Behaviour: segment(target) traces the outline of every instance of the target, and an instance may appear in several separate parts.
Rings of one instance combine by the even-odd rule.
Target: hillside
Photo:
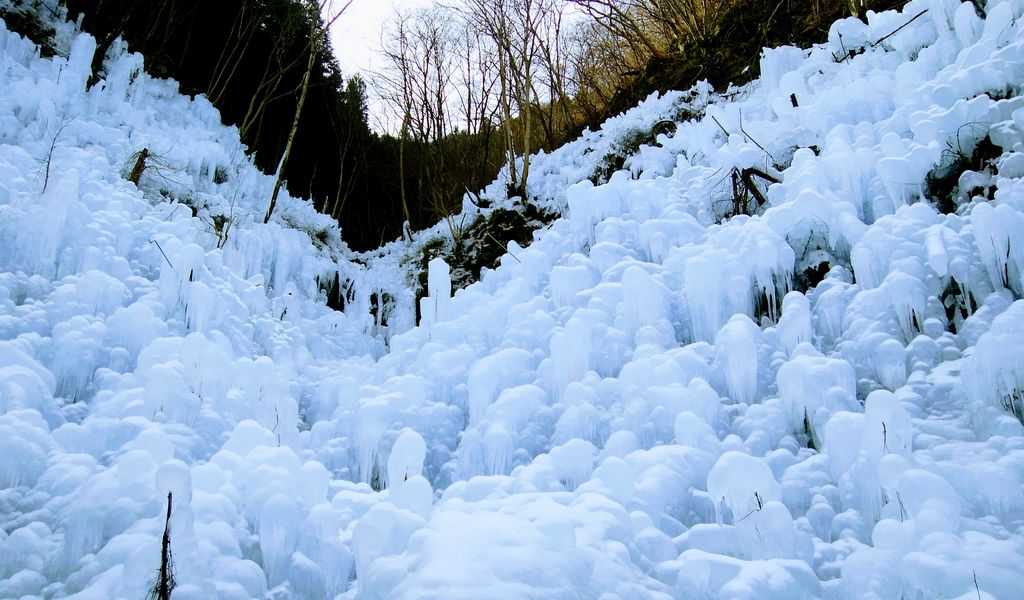
[[[718,92],[708,85],[652,97],[571,143],[533,158],[529,182],[535,212],[563,215],[533,232],[529,246],[510,241],[496,268],[453,295],[450,265],[432,259],[416,325],[417,270],[438,248],[455,246],[469,224],[524,207],[500,199],[483,209],[469,201],[453,220],[365,254],[350,251],[336,225],[303,200],[284,196],[269,224],[262,222],[274,180],[255,169],[238,137],[206,100],[179,95],[177,83],[147,76],[142,56],[116,46],[107,54],[105,81],[86,89],[96,41],[57,18],[52,58],[0,23],[0,598],[143,598],[156,580],[170,492],[176,598],[525,599],[1017,598],[1024,594],[1024,101],[1024,1],[911,0],[901,9],[836,22],[825,45],[765,49],[756,81]],[[501,174],[480,198],[506,198]],[[153,155],[134,178],[142,149]]]

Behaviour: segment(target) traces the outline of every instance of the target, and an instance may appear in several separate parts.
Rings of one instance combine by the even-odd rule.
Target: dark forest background
[[[82,27],[97,38],[95,73],[101,73],[102,56],[116,38],[123,37],[133,51],[142,52],[151,75],[177,78],[183,94],[205,94],[221,112],[225,123],[238,125],[242,138],[262,170],[273,174],[286,144],[306,68],[310,41],[310,13],[305,3],[293,0],[66,0],[72,20],[82,14]],[[366,81],[357,76],[344,77],[328,43],[319,46],[296,137],[284,177],[291,194],[310,198],[320,212],[330,214],[342,223],[345,238],[353,247],[366,249],[398,236],[403,217],[398,198],[397,166],[398,150],[396,139],[375,134],[368,125]],[[422,223],[430,216],[417,211],[414,221]]]
[[[178,79],[182,93],[203,94],[221,111],[224,122],[236,125],[260,169],[274,174],[287,144],[307,71],[309,82],[284,177],[290,194],[311,199],[317,209],[338,219],[348,245],[363,251],[400,237],[405,219],[416,229],[429,226],[460,210],[462,194],[479,190],[492,180],[509,157],[556,147],[656,91],[687,88],[705,78],[718,89],[756,77],[760,48],[786,44],[807,45],[824,40],[831,23],[838,18],[905,4],[898,0],[467,0],[456,7],[440,6],[400,14],[383,36],[391,70],[371,77],[342,73],[326,38],[325,7],[312,0],[64,0],[70,15],[98,40],[94,77],[102,77],[102,56],[118,37],[144,56],[150,74]],[[368,124],[368,98],[371,91],[390,99],[402,131],[389,134],[375,133]],[[528,196],[523,173],[509,185],[509,195]],[[18,14],[7,14],[8,25],[18,30]],[[583,16],[566,23],[569,10]],[[529,37],[513,37],[516,31],[528,31]]]

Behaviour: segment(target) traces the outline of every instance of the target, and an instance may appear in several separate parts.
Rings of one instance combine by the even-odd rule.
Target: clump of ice
[[[776,327],[783,349],[790,352],[801,343],[813,341],[813,325],[811,311],[811,304],[805,296],[799,292],[794,291],[786,294],[782,302],[782,314]]]
[[[501,390],[517,383],[523,383],[524,374],[529,373],[534,362],[533,355],[521,349],[510,348],[500,350],[475,362],[469,372],[467,384],[469,423],[473,425],[482,419],[488,407],[494,401]]]
[[[708,422],[690,411],[679,413],[674,424],[676,442],[682,445],[707,451],[715,451],[718,446],[718,438],[714,430]]]
[[[49,428],[38,412],[30,409],[8,409],[0,418],[0,448],[6,458],[0,466],[0,484],[5,488],[16,488],[20,486],[34,486],[47,469],[47,454],[52,444],[49,434]]]
[[[981,336],[973,350],[963,361],[961,376],[966,390],[972,400],[981,404],[1000,407],[1024,422],[1024,349],[1024,301],[1018,300],[993,320],[990,330]]]
[[[748,600],[769,597],[810,600],[821,596],[822,587],[810,566],[799,560],[758,560],[752,561],[689,548],[676,560],[666,564],[666,569],[676,575],[674,593],[682,597],[724,597]]]
[[[584,440],[576,439],[552,449],[550,453],[552,462],[558,471],[560,479],[568,489],[572,490],[588,479],[593,471],[596,448],[590,443]]]
[[[708,475],[707,484],[707,491],[714,503],[717,517],[722,522],[726,509],[734,522],[763,509],[766,503],[779,500],[781,496],[780,487],[769,467],[760,459],[738,451],[732,450],[724,453],[718,459]]]
[[[839,411],[832,415],[825,425],[823,436],[823,448],[828,458],[830,472],[833,479],[838,481],[850,468],[856,462],[861,451],[864,428],[864,415],[858,412]]]
[[[729,321],[718,333],[715,339],[716,358],[715,364],[724,382],[724,392],[734,403],[752,403],[756,398],[759,387],[759,345],[762,335],[761,331],[746,315],[740,314],[732,317]]]
[[[390,556],[400,554],[405,548],[414,532],[423,526],[424,521],[421,517],[388,503],[379,503],[372,506],[357,522],[352,534],[352,543],[354,551],[357,580],[357,585],[367,593],[382,597],[399,582],[389,572],[389,565],[383,560]]]
[[[276,494],[268,499],[263,505],[259,518],[258,527],[260,549],[263,559],[263,568],[267,575],[269,585],[274,586],[284,581],[288,574],[290,560],[298,541],[298,531],[294,524],[301,521],[300,508],[296,502],[283,494]]]
[[[554,374],[554,384],[556,393],[560,395],[570,383],[580,380],[590,368],[590,364],[592,348],[592,326],[582,319],[573,316],[569,319],[563,330],[555,333],[551,337],[550,352]]]
[[[652,325],[665,317],[665,303],[662,288],[651,277],[646,271],[638,267],[633,266],[626,269],[622,277],[623,293],[623,320],[626,330],[632,332],[646,325]]]
[[[870,394],[866,400],[864,410],[863,440],[862,447],[871,461],[877,463],[883,455],[892,453],[906,456],[910,456],[913,440],[913,430],[910,418],[895,395],[888,391],[878,390]]]
[[[446,319],[451,301],[451,275],[449,266],[442,258],[438,257],[431,260],[428,264],[427,296],[420,300],[422,321],[425,325]]]
[[[20,410],[34,410],[44,417],[51,427],[61,424],[53,396],[56,389],[56,379],[52,373],[36,360],[13,343],[0,340],[0,364],[4,365],[0,370],[0,415]]]
[[[593,287],[598,282],[598,277],[593,268],[587,261],[580,264],[557,266],[553,267],[549,276],[552,301],[557,306],[567,306],[571,304],[578,293]],[[581,255],[574,255],[582,260],[586,258]]]
[[[387,465],[387,480],[389,484],[397,485],[400,481],[405,481],[412,477],[421,475],[426,455],[426,446],[421,436],[413,430],[406,428],[398,437],[392,446]]]
[[[613,456],[604,460],[594,471],[589,481],[584,483],[578,488],[581,492],[591,490],[606,494],[618,503],[625,505],[632,499],[635,493],[635,480],[628,464],[618,457]]]
[[[809,344],[803,342],[793,350],[793,358],[778,369],[777,382],[780,397],[789,415],[790,426],[794,432],[807,432],[815,442],[820,444],[821,430],[834,412],[841,410],[855,410],[859,407],[856,401],[856,376],[853,368],[845,360],[825,358]]]

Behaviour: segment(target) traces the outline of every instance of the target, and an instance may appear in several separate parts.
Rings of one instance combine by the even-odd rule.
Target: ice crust
[[[168,492],[174,497],[171,536],[179,585],[174,598],[383,598],[690,599],[1018,598],[1024,595],[1024,298],[1024,1],[988,0],[982,15],[970,1],[912,0],[901,9],[836,22],[822,46],[764,50],[759,79],[724,95],[706,85],[651,98],[532,163],[529,187],[539,203],[564,215],[454,295],[451,269],[441,258],[430,261],[418,325],[409,256],[446,229],[443,224],[361,256],[348,250],[337,227],[302,200],[285,196],[270,223],[261,222],[274,179],[256,172],[237,137],[205,98],[181,96],[176,83],[147,76],[143,58],[118,41],[109,51],[101,84],[86,89],[96,41],[52,14],[59,54],[49,59],[0,21],[0,598],[142,598],[158,568]],[[926,175],[987,138],[1001,150],[994,169],[958,174],[955,212],[944,215],[926,195]],[[601,186],[587,179],[622,137],[683,113],[692,116],[641,149]],[[728,172],[752,167],[778,172],[755,215],[733,215]],[[143,146],[162,155],[168,172],[132,186],[121,172]],[[44,185],[39,162],[55,138],[54,169]],[[343,287],[344,312],[325,307],[334,280]],[[211,222],[228,214],[235,220],[224,244]],[[505,172],[483,194],[503,199]]]

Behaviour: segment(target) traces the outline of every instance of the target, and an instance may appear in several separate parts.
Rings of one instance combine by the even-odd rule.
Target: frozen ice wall
[[[739,89],[713,91],[707,84],[649,99],[559,149],[533,157],[529,185],[537,204],[563,215],[454,295],[449,267],[432,260],[417,327],[408,256],[446,228],[442,224],[359,258],[347,250],[336,227],[300,199],[283,198],[275,220],[262,224],[271,179],[254,171],[233,131],[204,99],[180,96],[175,83],[146,76],[143,58],[115,44],[100,84],[86,89],[93,42],[68,23],[55,22],[62,55],[44,60],[31,43],[0,27],[0,598],[141,598],[158,566],[168,490],[175,497],[171,528],[179,598],[369,599],[373,598],[722,599],[1015,598],[1024,595],[1024,497],[1022,213],[1024,206],[1024,2],[912,0],[901,8],[834,23],[824,45],[764,50],[759,79]],[[621,139],[677,119],[675,133],[657,133],[600,186],[588,180]],[[736,215],[729,174],[756,167],[780,181],[756,178],[766,202]],[[174,167],[163,181],[126,182],[120,171],[143,146]],[[345,292],[345,312],[327,310],[325,295],[336,284]],[[513,209],[500,176],[483,194]],[[999,153],[993,160],[965,162],[979,145]],[[40,171],[41,158],[56,139],[51,177]],[[210,224],[229,215],[235,220],[227,237]],[[482,210],[466,202],[468,220]]]

